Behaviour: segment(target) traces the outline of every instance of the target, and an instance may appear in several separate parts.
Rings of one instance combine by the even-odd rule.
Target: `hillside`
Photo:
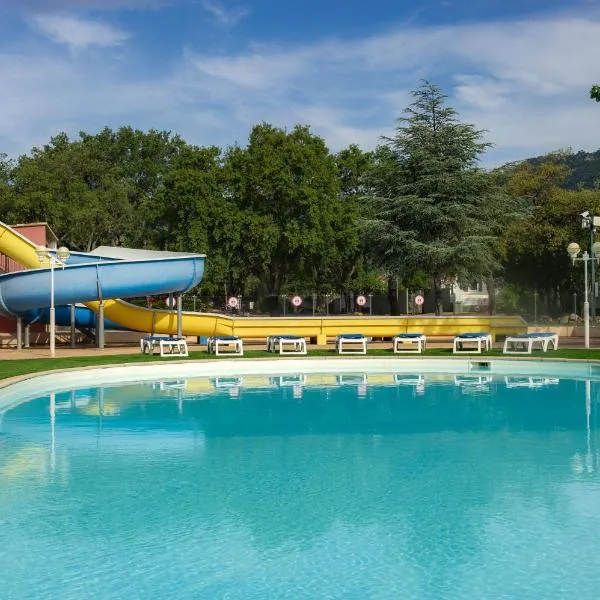
[[[600,149],[590,153],[582,151],[566,156],[566,162],[569,167],[571,172],[564,185],[567,189],[574,189],[578,187],[593,188],[600,184]],[[543,156],[527,159],[531,163],[536,164],[544,160]]]

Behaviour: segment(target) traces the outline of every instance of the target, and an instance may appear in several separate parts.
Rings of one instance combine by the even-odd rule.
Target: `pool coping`
[[[127,367],[137,368],[142,366],[169,365],[215,363],[215,359],[190,359],[186,360],[176,360],[168,362],[159,361],[146,363],[114,363],[52,369],[31,372],[0,379],[0,391],[16,383],[40,377],[68,372],[87,371],[96,369],[100,370]],[[395,357],[394,360],[420,360],[424,361],[439,360],[468,360],[472,362],[513,361],[574,363],[593,364],[600,364],[600,359],[575,359],[560,357],[552,358],[533,356],[499,356],[487,357],[483,355],[477,360],[477,355],[463,356],[417,356],[409,356]],[[234,363],[242,361],[289,361],[318,360],[326,361],[351,360],[359,361],[389,359],[379,356],[284,356],[277,356],[277,358],[267,357],[246,358],[242,357],[220,359],[218,363]]]
[[[498,361],[575,363],[600,365],[600,359],[591,359],[559,357],[502,355],[490,356],[473,354],[461,356],[452,355],[446,356],[428,356],[420,355],[416,354],[390,357],[361,355],[308,356],[294,355],[272,357],[268,356],[247,358],[243,357],[224,357],[218,360],[206,358],[164,361],[159,361],[140,363],[133,362],[98,364],[31,372],[0,379],[0,390],[17,382],[47,375],[58,373],[130,367],[134,368],[160,365],[203,364],[215,364],[226,363],[230,364],[249,361],[257,362],[274,361],[305,361],[309,360],[322,361],[355,360],[355,361],[392,360],[401,361],[405,360],[434,361],[466,361],[484,363]]]

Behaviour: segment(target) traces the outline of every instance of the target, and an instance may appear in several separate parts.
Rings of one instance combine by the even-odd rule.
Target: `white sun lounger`
[[[503,354],[531,354],[536,346],[544,352],[547,352],[550,347],[556,351],[558,347],[559,336],[555,333],[549,332],[545,333],[532,333],[506,337],[503,349]]]
[[[361,334],[341,334],[336,337],[336,349],[339,354],[367,354],[367,337]],[[343,348],[345,344],[346,349]]]
[[[188,357],[188,348],[186,339],[183,337],[157,336],[148,335],[150,336],[145,336],[140,339],[140,346],[141,352],[150,355],[154,354],[154,350],[157,346],[159,348],[161,357]]]
[[[393,337],[393,353],[421,353],[426,347],[426,337],[424,334],[416,333],[405,333],[403,334],[399,334]]]
[[[236,336],[215,336],[208,338],[207,349],[209,353],[213,353],[216,355],[243,356],[243,340]]]
[[[492,336],[487,333],[464,333],[456,336],[453,343],[453,353],[457,354],[460,353],[464,354],[473,353],[481,354],[483,350],[488,351],[492,348]],[[468,347],[464,347],[468,344]]]
[[[307,355],[307,347],[305,338],[301,336],[289,335],[275,335],[267,337],[267,351],[272,352],[279,352],[280,355],[286,354],[301,355]]]

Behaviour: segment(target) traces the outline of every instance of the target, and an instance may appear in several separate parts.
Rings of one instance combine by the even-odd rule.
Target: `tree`
[[[61,240],[75,250],[89,251],[99,244],[120,244],[124,233],[131,226],[132,212],[128,200],[128,183],[110,163],[93,151],[90,145],[80,140],[71,143],[66,134],[59,134],[51,139],[43,148],[34,148],[29,156],[21,156],[12,174],[15,199],[12,209],[13,218],[20,221],[49,221]]]
[[[330,283],[333,290],[364,292],[370,292],[378,287],[378,274],[369,260],[369,255],[360,234],[359,222],[364,206],[362,200],[366,192],[369,174],[373,166],[373,152],[363,152],[357,145],[353,144],[338,153],[335,157],[337,175],[340,185],[340,194],[338,206],[341,212],[336,220],[336,225],[332,234],[332,252],[327,256],[329,269],[326,278]]]
[[[600,191],[587,189],[573,190],[562,189],[561,185],[570,173],[564,161],[567,155],[563,153],[554,153],[546,156],[538,165],[524,162],[504,168],[505,188],[511,195],[519,196],[528,204],[528,216],[522,220],[511,223],[506,229],[505,238],[506,248],[505,273],[506,281],[531,295],[532,290],[539,292],[542,309],[553,315],[560,315],[563,311],[562,305],[570,291],[574,289],[573,278],[581,275],[580,271],[573,269],[566,252],[567,245],[572,241],[578,241],[583,247],[587,247],[586,231],[582,230],[579,214],[586,210],[596,214],[600,214]]]
[[[239,210],[251,213],[269,231],[268,246],[272,251],[266,263],[263,256],[254,262],[255,274],[263,284],[267,295],[278,295],[283,287],[294,282],[312,283],[317,288],[327,280],[336,266],[335,256],[341,250],[358,243],[358,236],[341,239],[336,233],[346,217],[344,204],[340,195],[340,187],[334,158],[321,138],[312,134],[308,127],[296,126],[289,132],[264,123],[253,127],[247,148],[231,148],[226,159],[231,174],[227,192],[235,202]]]
[[[441,313],[441,288],[446,278],[455,277],[470,280],[488,275],[500,267],[500,254],[494,219],[501,212],[501,205],[506,199],[498,190],[492,177],[478,167],[478,159],[490,145],[482,140],[483,132],[470,125],[458,121],[456,111],[445,103],[446,97],[438,86],[425,81],[412,95],[415,101],[406,109],[392,138],[385,138],[385,150],[380,152],[383,157],[373,176],[371,197],[372,217],[364,224],[382,264],[391,272],[398,274],[414,273],[421,270],[429,275],[434,292],[436,313]]]
[[[94,136],[81,131],[77,139],[71,141],[65,133],[55,136],[41,148],[33,148],[29,156],[21,156],[11,173],[14,196],[8,213],[14,220],[25,221],[48,220],[64,243],[77,250],[90,250],[100,244],[154,247],[164,245],[164,230],[160,219],[162,212],[160,192],[173,161],[186,145],[179,137],[166,132],[144,132],[123,127],[116,131],[106,128]]]
[[[163,189],[165,179],[179,156],[187,148],[187,144],[178,136],[166,131],[149,130],[143,131],[126,126],[114,131],[107,127],[95,135],[80,133],[81,143],[88,151],[110,169],[116,179],[127,183],[127,202],[135,214],[135,225],[123,230],[122,241],[125,245],[143,248],[163,247],[165,243],[165,230],[161,218],[163,214],[161,193]]]
[[[342,197],[355,197],[359,198],[364,196],[368,180],[368,175],[373,167],[374,156],[373,152],[363,152],[356,144],[353,144],[340,151],[335,157],[338,178],[340,183],[340,193]]]
[[[3,220],[13,220],[10,214],[14,206],[14,193],[11,184],[12,171],[14,167],[13,163],[8,159],[7,155],[0,153],[0,212],[2,215]]]
[[[247,283],[256,268],[268,262],[272,248],[271,236],[274,232],[268,222],[248,210],[239,209],[234,199],[226,192],[229,173],[228,166],[224,164],[220,149],[216,147],[206,148],[187,146],[173,162],[173,167],[167,176],[159,203],[163,208],[160,220],[165,230],[165,247],[176,250],[201,252],[208,255],[206,275],[201,288],[213,294],[246,294]]]
[[[590,91],[590,96],[592,100],[593,98],[596,102],[600,102],[600,85],[595,84],[597,85],[593,85]]]

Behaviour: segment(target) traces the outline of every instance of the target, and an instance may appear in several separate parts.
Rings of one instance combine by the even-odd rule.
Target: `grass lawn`
[[[139,354],[126,354],[124,355],[89,356],[76,357],[10,360],[0,361],[0,380],[15,376],[44,371],[59,369],[121,364],[156,362],[170,362],[173,358],[162,358],[158,355],[150,356]],[[544,354],[540,351],[531,354],[536,358],[556,358],[590,360],[600,360],[600,349],[587,350],[583,349],[561,349],[557,351],[550,351]],[[394,355],[390,349],[370,349],[367,356],[386,357],[394,357],[400,360],[404,358],[416,358],[420,356],[443,357],[449,357],[453,356],[451,348],[432,349],[426,350],[422,355],[412,354]],[[247,350],[243,357],[230,357],[234,358],[278,358],[280,355],[269,353],[263,350]],[[333,357],[337,355],[334,349],[315,349],[309,350],[308,357]],[[217,360],[222,359],[203,351],[190,352],[189,360],[200,359],[208,359]],[[497,357],[502,356],[501,350],[493,350],[482,355],[472,354],[465,355],[472,358]]]

